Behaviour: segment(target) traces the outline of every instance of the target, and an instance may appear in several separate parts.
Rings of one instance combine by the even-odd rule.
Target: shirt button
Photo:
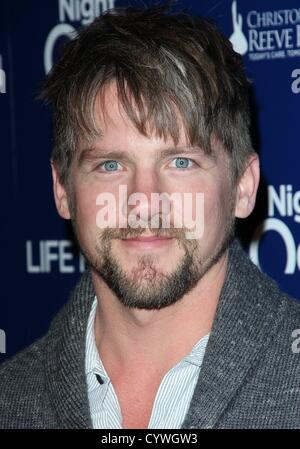
[[[95,374],[96,378],[100,385],[104,384],[104,380],[102,378],[99,374]]]

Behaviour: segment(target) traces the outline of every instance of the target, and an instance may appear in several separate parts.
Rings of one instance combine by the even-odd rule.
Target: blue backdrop
[[[113,0],[0,0],[0,96],[1,150],[1,233],[0,362],[26,346],[46,332],[50,321],[65,301],[84,268],[84,262],[73,247],[69,225],[57,216],[53,200],[49,161],[52,143],[50,111],[35,99],[40,84],[55,59],[60,45],[78,26],[87,24],[109,7],[126,5],[130,2]],[[235,49],[243,55],[248,75],[253,82],[252,104],[254,113],[253,130],[254,144],[260,155],[262,175],[257,206],[251,217],[239,225],[239,235],[250,256],[261,269],[276,279],[281,288],[293,296],[300,298],[300,209],[299,144],[300,64],[300,0],[236,0],[179,1],[175,9],[184,9],[193,14],[211,17],[231,40]]]

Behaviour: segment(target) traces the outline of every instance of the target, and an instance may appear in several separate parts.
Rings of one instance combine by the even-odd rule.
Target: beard
[[[233,205],[231,204],[225,224],[223,237],[218,243],[213,252],[204,260],[201,256],[201,244],[196,240],[189,240],[185,238],[185,231],[181,229],[171,228],[172,229],[158,228],[152,230],[153,234],[160,237],[175,237],[178,243],[184,249],[184,254],[173,271],[167,274],[159,269],[156,263],[156,255],[150,254],[144,254],[137,257],[137,266],[129,272],[124,269],[113,254],[111,248],[113,239],[132,238],[144,233],[145,228],[107,228],[103,230],[93,256],[81,246],[81,251],[85,257],[88,264],[97,275],[104,280],[107,285],[114,293],[118,299],[125,307],[138,309],[157,310],[173,305],[194,288],[203,277],[221,258],[234,238],[235,234],[235,220],[233,212]],[[72,219],[74,232],[77,238],[75,213]]]

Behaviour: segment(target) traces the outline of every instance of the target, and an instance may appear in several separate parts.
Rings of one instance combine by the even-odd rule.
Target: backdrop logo
[[[0,329],[0,353],[6,353],[6,335],[4,330]]]
[[[291,89],[294,94],[299,94],[300,92],[300,69],[294,69],[292,72],[291,77],[295,80],[293,80],[291,85]]]
[[[238,8],[236,0],[233,0],[231,9],[233,28],[233,33],[230,37],[234,50],[242,55],[248,54],[250,60],[255,61],[295,57],[300,57],[300,8],[263,11],[250,10],[244,17],[244,21],[242,14],[237,12]]]
[[[67,37],[71,39],[76,36],[76,28],[68,22],[80,24],[81,25],[86,25],[90,23],[98,16],[107,10],[114,7],[115,0],[58,0],[59,25],[57,25],[50,31],[46,40],[44,51],[44,68],[46,73],[49,72],[53,64],[53,53],[57,40],[62,37]]]
[[[26,243],[26,263],[27,273],[50,273],[54,271],[61,273],[75,273],[77,269],[81,274],[85,269],[85,258],[80,254],[79,259],[74,254],[72,241],[66,240],[41,240],[38,242],[34,242],[29,239]]]
[[[3,67],[2,62],[2,56],[0,53],[0,93],[6,93],[6,74]]]
[[[249,252],[250,259],[260,267],[259,260],[259,246],[261,237],[265,232],[272,231],[277,232],[278,236],[284,243],[286,252],[286,262],[284,272],[286,274],[294,274],[298,268],[300,272],[300,245],[297,246],[293,235],[290,229],[284,220],[280,219],[287,217],[293,219],[293,222],[300,223],[300,190],[295,192],[294,193],[292,185],[280,185],[278,191],[274,186],[270,185],[268,188],[268,218],[258,227],[253,240],[250,245]],[[275,218],[275,214],[279,215],[282,218]]]
[[[296,338],[295,339],[292,344],[292,351],[295,355],[296,354],[300,353],[300,329],[295,329],[292,333],[292,338]]]
[[[234,50],[242,55],[246,54],[248,50],[248,42],[246,37],[242,30],[243,20],[243,18],[241,14],[237,14],[237,4],[236,0],[232,1],[232,9],[231,7],[232,12],[233,34],[231,35],[229,39],[231,41]]]

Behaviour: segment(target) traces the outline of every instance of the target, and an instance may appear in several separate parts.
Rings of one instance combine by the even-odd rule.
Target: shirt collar
[[[108,380],[108,375],[102,363],[96,346],[95,337],[94,326],[97,307],[97,297],[95,296],[91,309],[88,320],[86,340],[86,350],[85,371],[87,375],[91,373],[95,374],[99,374],[103,377],[106,377]]]
[[[86,347],[87,345],[87,354],[85,366],[86,374],[99,374],[103,377],[109,378],[99,356],[95,341],[94,325],[97,306],[97,297],[95,296],[91,309],[88,321],[87,330]],[[185,356],[179,363],[186,362],[200,367],[204,356],[205,348],[207,344],[210,334],[208,333],[197,341],[193,347],[190,353]]]
[[[210,334],[208,333],[199,339],[193,347],[190,353],[183,358],[182,361],[189,362],[187,363],[193,364],[199,367],[202,365],[202,361],[205,353],[205,349],[209,339]]]

